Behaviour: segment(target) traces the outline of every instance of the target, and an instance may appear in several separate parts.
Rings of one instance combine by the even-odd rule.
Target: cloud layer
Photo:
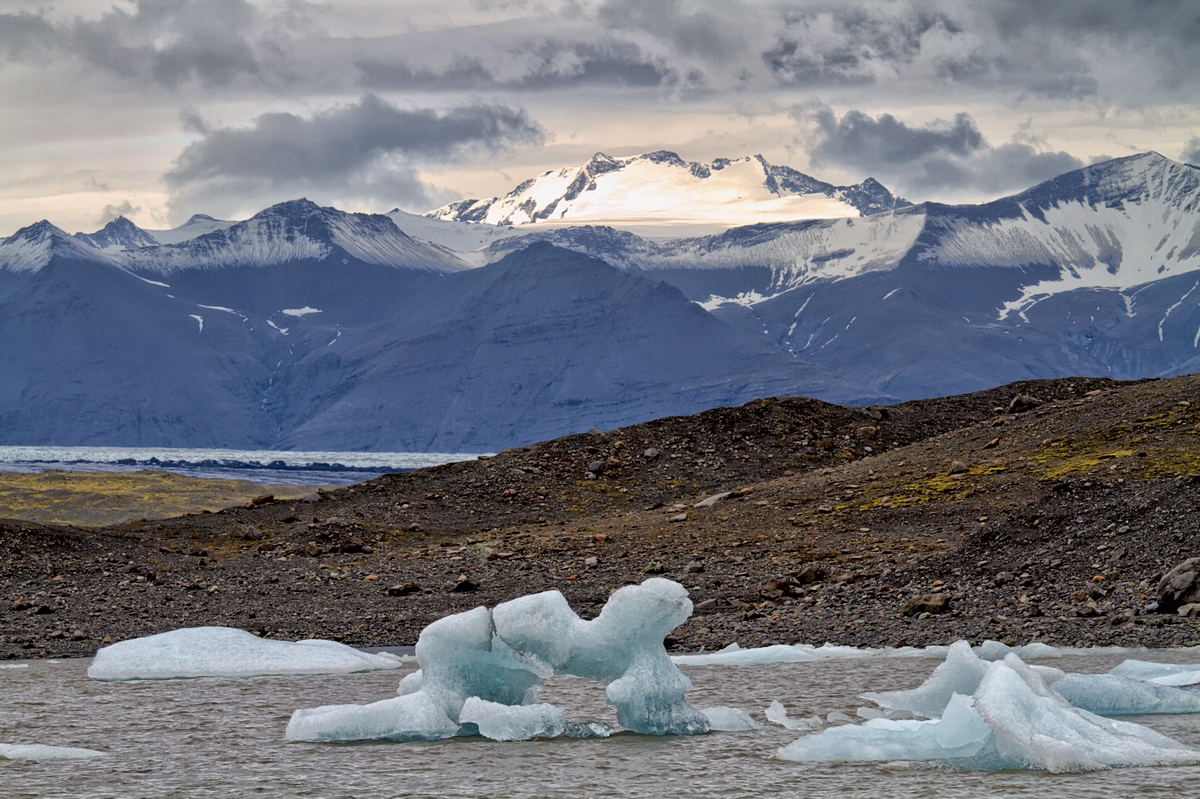
[[[827,107],[797,108],[794,113],[797,118],[812,124],[811,156],[815,164],[829,162],[848,169],[865,170],[883,182],[910,196],[925,197],[967,186],[997,194],[1016,192],[1069,170],[1082,167],[1084,162],[1068,153],[1038,148],[1039,142],[1014,140],[994,147],[988,143],[969,114],[960,112],[950,121],[938,121],[921,126],[907,124],[890,114],[873,117],[860,111],[849,111],[840,118]]]
[[[873,175],[915,199],[979,199],[1025,185],[1103,154],[1155,149],[1197,160],[1192,138],[1200,122],[1200,15],[1192,3],[1163,0],[1080,2],[1028,0],[477,0],[317,3],[298,0],[84,0],[50,6],[39,0],[0,0],[0,78],[6,114],[0,121],[0,169],[42,189],[4,189],[0,221],[7,230],[28,207],[50,207],[73,194],[54,175],[106,166],[98,182],[114,188],[100,202],[128,200],[157,214],[167,196],[178,214],[192,200],[216,205],[193,209],[225,214],[245,196],[283,199],[302,191],[357,204],[438,202],[452,195],[489,196],[536,172],[577,162],[598,150],[676,149],[697,160],[757,153],[839,182]],[[148,171],[146,142],[172,141]],[[56,158],[93,147],[96,155],[65,168]],[[110,153],[123,136],[129,140],[124,163]],[[198,140],[178,139],[181,109],[187,130]],[[422,133],[446,132],[445,147]],[[508,147],[503,162],[488,155]]]
[[[478,104],[450,109],[441,113],[428,109],[401,109],[369,93],[355,103],[305,117],[285,112],[261,114],[246,128],[211,128],[195,115],[184,115],[184,126],[203,135],[185,148],[165,177],[175,206],[208,202],[216,213],[229,214],[238,212],[221,197],[236,198],[237,208],[244,206],[247,198],[280,197],[305,194],[331,201],[338,199],[372,200],[412,207],[428,206],[432,200],[429,188],[419,180],[413,164],[455,157],[468,150],[494,152],[516,145],[539,144],[545,133],[521,111],[502,106]]]

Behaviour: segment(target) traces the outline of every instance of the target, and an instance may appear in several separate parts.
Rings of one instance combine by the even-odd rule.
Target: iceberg
[[[949,648],[945,646],[863,648],[826,643],[819,648],[806,644],[784,645],[780,644],[755,648],[741,648],[735,643],[717,652],[673,656],[672,661],[677,665],[698,666],[721,665],[764,665],[780,663],[798,663],[837,659],[857,659],[883,657],[946,659]],[[1038,642],[1012,648],[1000,641],[986,640],[978,649],[979,657],[988,661],[1001,660],[1010,652],[1015,653],[1024,660],[1061,658],[1063,650]]]
[[[1066,674],[1058,669],[1042,666],[1026,666],[1022,663],[1024,667],[1039,675],[1042,681],[1075,707],[1100,715],[1120,715],[1200,712],[1200,694],[1165,685],[1149,683],[1114,674]],[[921,686],[911,690],[863,694],[865,698],[889,710],[907,711],[926,718],[939,717],[953,694],[971,695],[987,673],[988,662],[982,657],[986,652],[977,655],[965,642],[957,642],[951,646],[946,659]],[[1000,660],[1014,658],[1021,662],[1016,652],[1010,652]]]
[[[180,629],[151,636],[123,641],[101,648],[88,669],[88,677],[102,681],[157,680],[210,677],[247,677],[271,675],[300,675],[339,674],[398,668],[400,660],[390,655],[371,655],[331,640],[305,640],[294,642],[265,640],[243,630],[224,627],[199,627]]]
[[[366,705],[343,705],[297,710],[288,723],[286,737],[294,741],[339,741],[387,738],[394,740],[438,740],[460,735],[482,735],[499,741],[558,736],[594,737],[610,734],[609,725],[568,723],[557,708],[536,702],[543,680],[554,674],[572,675],[607,683],[606,703],[616,709],[618,722],[626,730],[646,734],[701,734],[715,726],[708,716],[683,699],[692,684],[667,656],[662,639],[689,616],[693,607],[683,586],[663,578],[651,578],[639,585],[622,587],[612,594],[597,618],[583,621],[556,590],[503,602],[490,611],[485,606],[439,619],[423,629],[415,649],[419,670],[402,679],[398,697]],[[722,726],[753,723],[748,715],[720,707],[713,714]]]
[[[1110,673],[1106,674],[1069,674],[1054,684],[1054,690],[1074,706],[1099,715],[1168,714],[1195,713],[1200,712],[1200,693],[1152,681],[1143,681]]]
[[[1010,652],[1003,660],[983,664],[983,673],[968,696],[954,689],[953,671],[945,666],[957,662],[959,671],[966,661],[957,645],[927,684],[934,683],[927,691],[901,692],[912,706],[929,711],[949,689],[940,717],[926,721],[876,718],[859,725],[846,725],[805,736],[778,751],[780,759],[800,761],[929,760],[949,768],[974,770],[1033,769],[1061,773],[1121,767],[1200,764],[1200,752],[1137,724],[1110,720],[1072,706],[1049,685],[1041,670],[1031,667]],[[972,668],[957,685],[972,683],[976,670]]]
[[[1128,659],[1110,671],[1111,674],[1163,685],[1181,687],[1193,685],[1200,683],[1200,664],[1167,664]]]
[[[85,759],[108,756],[103,752],[84,748],[62,747],[35,744],[0,744],[0,759],[19,760],[33,760],[38,761],[56,759]]]

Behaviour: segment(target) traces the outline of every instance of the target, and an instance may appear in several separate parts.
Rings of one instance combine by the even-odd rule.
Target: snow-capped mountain
[[[369,264],[442,271],[466,268],[466,264],[445,247],[407,236],[388,216],[348,213],[300,199],[271,206],[245,221],[225,223],[198,215],[163,237],[179,241],[174,244],[159,244],[152,235],[122,217],[95,234],[70,237],[48,222],[37,223],[0,242],[0,268],[40,269],[55,255],[118,265],[137,272],[171,273],[179,270],[273,265],[304,260],[347,263],[351,260]],[[192,237],[182,233],[187,227],[197,234]]]
[[[671,152],[659,151],[619,159],[599,152],[583,166],[550,171],[524,182],[503,197],[484,200],[462,200],[427,214],[434,219],[484,223],[497,226],[543,224],[574,225],[606,225],[625,229],[676,236],[699,230],[713,231],[758,222],[864,216],[909,205],[871,178],[855,186],[838,187],[812,178],[786,166],[771,165],[760,155],[736,159],[717,159],[710,163],[688,162]]]
[[[184,224],[175,228],[162,230],[149,229],[143,231],[150,236],[159,244],[178,244],[195,238],[201,235],[219,230],[226,229],[237,223],[235,221],[219,220],[205,214],[195,214]]]
[[[161,243],[151,235],[123,216],[119,216],[107,224],[104,228],[92,234],[76,233],[74,237],[99,249],[116,252],[150,246],[157,246]]]
[[[1020,379],[1084,374],[1136,378],[1200,371],[1200,170],[1149,153],[1089,166],[995,202],[961,207],[928,203],[858,216],[749,225],[706,236],[661,241],[609,226],[498,225],[414,216],[349,214],[301,200],[274,206],[241,223],[195,218],[187,225],[213,228],[170,245],[98,248],[99,240],[71,236],[45,221],[0,240],[0,443],[218,446],[314,449],[483,450],[778,394],[801,394],[841,402],[878,402],[969,391]]]

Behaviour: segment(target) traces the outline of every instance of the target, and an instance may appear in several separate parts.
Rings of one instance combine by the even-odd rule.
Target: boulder
[[[946,612],[950,610],[950,597],[944,593],[931,594],[914,596],[906,602],[901,612],[905,616],[911,616],[924,613],[935,614]]]
[[[1174,567],[1160,580],[1157,591],[1157,600],[1160,613],[1173,613],[1186,604],[1200,602],[1200,558],[1189,558]]]
[[[1013,397],[1007,410],[1011,413],[1021,413],[1032,409],[1044,403],[1042,401],[1028,394],[1020,393]]]

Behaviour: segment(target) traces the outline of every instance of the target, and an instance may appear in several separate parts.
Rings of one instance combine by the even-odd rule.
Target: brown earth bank
[[[1132,383],[1087,379],[1022,382],[984,392],[873,408],[847,408],[799,398],[777,398],[605,432],[597,431],[503,452],[491,458],[399,474],[289,502],[264,498],[222,511],[92,529],[0,520],[0,657],[88,656],[104,643],[189,626],[228,624],[281,640],[317,636],[362,646],[413,644],[423,626],[444,615],[538,591],[560,590],[585,618],[597,614],[612,590],[659,574],[688,586],[697,611],[667,642],[680,650],[801,642],[861,645],[944,644],[960,638],[1060,644],[1169,646],[1200,643],[1200,620],[1155,609],[1156,588],[1164,572],[1200,551],[1200,375]]]

